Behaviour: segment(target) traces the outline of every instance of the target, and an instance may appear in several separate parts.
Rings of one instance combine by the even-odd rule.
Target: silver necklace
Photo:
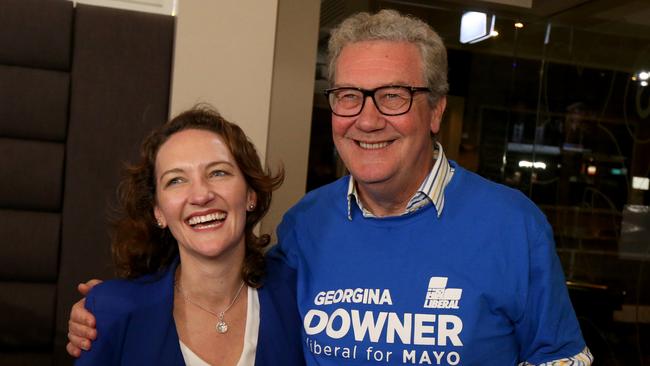
[[[224,317],[226,312],[232,307],[237,300],[244,286],[244,280],[237,291],[235,296],[227,308],[222,311],[218,312],[218,313],[206,308],[199,304],[191,300],[183,291],[179,283],[175,282],[174,286],[183,297],[185,301],[218,318],[218,321],[216,325],[216,331],[221,334],[227,333],[228,329],[228,325],[225,321]]]

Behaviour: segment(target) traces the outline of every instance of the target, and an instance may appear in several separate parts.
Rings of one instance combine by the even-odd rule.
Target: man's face
[[[429,171],[432,165],[432,145],[429,132],[437,133],[446,101],[444,97],[439,100],[433,108],[430,104],[427,93],[416,93],[413,97],[413,103],[409,113],[397,116],[385,116],[378,111],[372,100],[366,99],[364,108],[358,116],[350,117],[332,116],[333,139],[339,153],[346,166],[357,181],[361,190],[375,184],[381,185],[387,183],[392,189],[399,188],[414,192]],[[404,42],[380,41],[365,41],[351,44],[343,48],[336,64],[335,78],[333,87],[356,87],[371,89],[387,85],[426,86],[423,76],[421,55],[418,48],[415,44]]]

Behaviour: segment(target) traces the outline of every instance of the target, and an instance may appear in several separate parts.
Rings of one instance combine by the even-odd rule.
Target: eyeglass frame
[[[357,87],[340,87],[325,89],[324,93],[328,100],[328,104],[332,113],[337,116],[342,117],[354,117],[359,115],[363,110],[367,97],[370,97],[378,111],[383,115],[388,116],[397,116],[405,114],[409,112],[412,106],[415,92],[427,92],[431,93],[433,91],[428,87],[417,87],[402,85],[385,85],[372,89],[365,89]],[[393,114],[384,112],[375,100],[375,94],[378,90],[387,88],[404,88],[409,92],[410,96],[408,108],[403,112]],[[356,114],[348,115],[342,115],[335,112],[329,95],[336,91],[345,89],[355,90],[361,92],[363,96],[361,106]]]

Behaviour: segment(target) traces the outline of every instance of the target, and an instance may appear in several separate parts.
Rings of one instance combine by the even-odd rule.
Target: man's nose
[[[368,132],[381,129],[385,127],[386,122],[385,117],[378,109],[372,97],[370,96],[365,96],[365,102],[362,109],[360,113],[357,117],[356,124],[359,129]]]

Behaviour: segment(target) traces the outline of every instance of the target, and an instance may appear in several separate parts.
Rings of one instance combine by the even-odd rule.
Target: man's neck
[[[373,183],[364,183],[355,179],[356,189],[359,199],[362,203],[364,208],[369,211],[374,215],[378,217],[398,216],[404,213],[409,202],[416,193],[424,180],[431,171],[432,164],[416,178],[412,178],[405,182],[390,182],[392,181]]]
[[[374,215],[378,217],[398,216],[404,212],[411,196],[407,196],[398,198],[395,196],[390,196],[386,194],[385,190],[374,190],[371,188],[362,188],[360,184],[357,191],[359,195],[359,198],[363,204],[365,209],[369,211]],[[401,196],[403,195],[403,192],[396,192]]]

